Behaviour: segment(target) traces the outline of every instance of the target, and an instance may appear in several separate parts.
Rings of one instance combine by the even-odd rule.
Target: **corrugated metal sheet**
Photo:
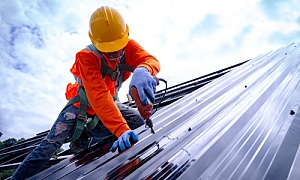
[[[215,79],[220,77],[229,72],[233,69],[248,61],[246,61],[239,63],[225,68],[205,75],[170,87],[165,86],[166,89],[158,90],[155,95],[156,99],[152,113],[174,102],[188,94],[196,90],[209,83]],[[0,150],[0,172],[7,170],[14,170],[35,147],[40,144],[41,140],[46,136],[49,130],[39,133],[35,136],[25,140],[18,142],[14,145]],[[67,149],[62,152],[58,153],[56,157],[51,159],[44,168],[45,169],[59,162],[64,159],[69,155],[73,154],[70,149]],[[133,107],[137,107],[134,102],[128,103],[130,102],[124,102],[123,104]],[[88,153],[94,150],[93,149],[89,149],[87,152]],[[163,81],[160,83],[164,85]]]
[[[299,111],[300,105],[300,50],[299,43],[293,43],[288,46],[252,59],[222,76],[156,112],[152,118],[155,124],[156,133],[152,134],[143,127],[139,128],[140,136],[140,141],[128,150],[120,154],[107,152],[110,144],[101,148],[93,147],[89,150],[73,157],[68,158],[36,175],[31,179],[184,179],[295,179],[299,178],[300,158],[299,142],[300,138],[300,115]]]
[[[225,68],[205,75],[170,87],[165,86],[166,89],[158,90],[155,95],[156,99],[152,113],[174,102],[188,94],[196,90],[209,83],[215,79],[220,77],[229,72],[233,69],[248,61],[246,61],[239,63]],[[14,145],[0,150],[0,173],[5,170],[15,170],[18,166],[24,159],[36,146],[40,144],[41,140],[46,136],[49,130],[39,133],[35,136],[25,140],[18,142]],[[51,159],[44,168],[45,169],[65,159],[69,155],[73,154],[71,150],[67,149],[62,152],[58,153],[56,157]],[[123,104],[133,107],[137,107],[134,102],[128,103],[130,102],[124,102]],[[85,152],[88,153],[94,150],[90,148]],[[160,83],[164,85],[163,81]]]

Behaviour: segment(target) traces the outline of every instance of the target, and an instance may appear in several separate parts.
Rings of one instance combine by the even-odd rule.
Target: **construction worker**
[[[24,179],[32,176],[40,171],[48,162],[56,150],[62,146],[70,136],[75,128],[76,120],[84,115],[84,121],[88,117],[98,117],[99,119],[97,124],[88,134],[101,140],[114,135],[116,140],[111,147],[111,151],[119,150],[123,151],[131,147],[133,143],[138,142],[138,134],[134,129],[144,125],[144,120],[137,111],[115,101],[120,85],[132,75],[129,88],[136,87],[143,105],[149,104],[147,98],[154,102],[155,98],[156,82],[153,77],[160,71],[160,65],[157,59],[144,50],[136,41],[128,38],[129,34],[129,28],[122,16],[116,9],[106,6],[102,6],[93,13],[90,19],[90,28],[88,34],[92,43],[88,46],[76,54],[76,59],[71,71],[76,80],[75,84],[68,84],[66,95],[67,99],[73,99],[80,96],[78,89],[85,93],[88,104],[86,109],[81,107],[82,101],[69,104],[63,109],[46,137],[41,142],[24,160],[14,173],[11,179]],[[117,70],[122,59],[125,58],[126,70]],[[103,67],[106,63],[112,73],[104,73]]]

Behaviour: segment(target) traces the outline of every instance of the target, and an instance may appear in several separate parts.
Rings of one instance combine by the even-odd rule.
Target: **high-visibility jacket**
[[[114,101],[113,96],[117,93],[118,81],[112,81],[109,75],[102,78],[102,73],[100,72],[101,66],[101,58],[95,53],[88,49],[84,49],[77,53],[75,62],[70,70],[77,82],[76,84],[69,83],[67,87],[66,97],[68,100],[77,95],[77,85],[84,87],[90,106],[87,109],[87,113],[92,115],[96,114],[102,122],[112,133],[118,137],[124,132],[130,129]],[[130,39],[124,49],[124,53],[126,60],[124,63],[134,68],[141,67],[146,67],[149,71],[151,75],[156,76],[160,69],[160,62],[146,51],[134,40]],[[115,69],[119,61],[110,61],[103,52],[102,54],[109,67]],[[124,81],[126,81],[132,73],[127,71],[124,74]],[[75,103],[74,105],[79,107],[79,103]]]

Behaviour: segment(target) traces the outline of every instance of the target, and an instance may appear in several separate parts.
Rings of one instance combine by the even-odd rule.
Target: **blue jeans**
[[[72,105],[63,110],[59,115],[48,134],[41,142],[23,161],[16,170],[10,180],[20,180],[25,179],[34,175],[41,171],[42,169],[48,162],[53,155],[56,150],[59,149],[70,135],[71,134],[75,124],[75,121],[78,110],[78,108]],[[128,124],[131,129],[135,129],[143,125],[144,121],[138,112],[118,102],[117,105]],[[99,121],[98,125],[89,133],[94,137],[91,144],[101,141],[104,137],[108,137],[113,136],[111,132]]]

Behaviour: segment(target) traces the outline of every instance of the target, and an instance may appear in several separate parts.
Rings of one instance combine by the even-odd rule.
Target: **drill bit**
[[[153,123],[151,119],[146,119],[148,120],[144,120],[146,121],[146,125],[151,129],[151,133],[154,134],[155,134],[155,132],[153,128]]]

